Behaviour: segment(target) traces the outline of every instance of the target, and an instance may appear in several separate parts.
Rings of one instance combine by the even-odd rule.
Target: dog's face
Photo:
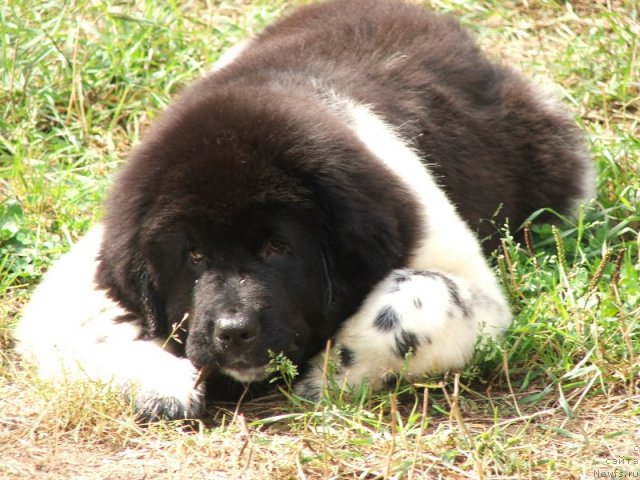
[[[173,323],[187,315],[188,331],[186,354],[196,367],[219,370],[243,383],[264,379],[270,358],[268,352],[282,353],[295,362],[302,362],[310,349],[309,343],[327,335],[324,315],[329,286],[323,252],[318,237],[317,227],[306,212],[272,206],[268,208],[253,208],[236,216],[231,223],[222,226],[217,222],[199,222],[195,219],[189,222],[163,226],[148,247],[149,265],[157,292],[164,300],[167,316]]]

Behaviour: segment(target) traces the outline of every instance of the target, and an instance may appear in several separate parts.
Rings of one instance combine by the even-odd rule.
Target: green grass
[[[207,70],[224,49],[261,27],[297,1],[152,2],[29,1],[15,0],[0,5],[0,478],[360,478],[593,478],[595,473],[636,472],[640,470],[640,62],[638,4],[637,0],[561,1],[431,0],[434,9],[455,14],[470,28],[493,57],[514,64],[535,78],[554,81],[586,134],[598,169],[598,198],[574,220],[561,221],[557,228],[534,225],[528,245],[516,245],[508,237],[494,260],[517,317],[504,342],[462,373],[427,379],[416,385],[399,384],[395,392],[378,395],[332,396],[316,405],[280,393],[239,407],[220,404],[207,424],[184,425],[164,422],[145,428],[136,424],[127,405],[88,384],[52,388],[22,369],[12,350],[11,331],[23,305],[47,266],[101,216],[101,201],[115,171],[148,124],[181,87]]]

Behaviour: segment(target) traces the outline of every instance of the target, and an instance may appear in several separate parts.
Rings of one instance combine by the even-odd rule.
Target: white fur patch
[[[270,365],[266,363],[265,365],[248,369],[241,370],[237,370],[232,368],[222,368],[221,370],[224,374],[229,376],[242,383],[248,383],[261,381],[265,379],[270,375],[268,369]]]
[[[224,51],[217,61],[216,61],[211,69],[211,72],[215,72],[221,70],[229,65],[235,61],[248,47],[252,41],[252,39],[248,38],[233,46]]]
[[[17,351],[27,360],[34,363],[41,377],[53,380],[96,380],[127,392],[143,414],[151,417],[164,416],[197,416],[202,408],[202,389],[194,390],[197,371],[187,359],[179,358],[164,350],[158,341],[138,340],[141,328],[132,322],[115,322],[117,318],[127,312],[106,296],[105,291],[97,288],[94,279],[97,263],[96,259],[103,236],[103,227],[99,225],[90,230],[70,251],[54,264],[36,290],[16,329]]]

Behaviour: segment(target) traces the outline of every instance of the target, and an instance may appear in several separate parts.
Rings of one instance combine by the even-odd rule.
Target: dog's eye
[[[264,244],[260,253],[263,258],[267,259],[276,256],[280,256],[288,253],[289,249],[286,243],[282,241],[275,239],[271,239]]]
[[[188,253],[191,263],[195,265],[198,265],[203,263],[206,262],[206,257],[204,253],[200,250],[196,248],[191,248]]]

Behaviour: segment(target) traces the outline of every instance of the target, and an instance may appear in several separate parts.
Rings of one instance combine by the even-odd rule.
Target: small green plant
[[[287,357],[281,352],[277,354],[269,350],[270,362],[267,370],[271,375],[270,383],[279,382],[284,383],[287,392],[292,392],[294,379],[298,376],[298,370],[296,365]]]

